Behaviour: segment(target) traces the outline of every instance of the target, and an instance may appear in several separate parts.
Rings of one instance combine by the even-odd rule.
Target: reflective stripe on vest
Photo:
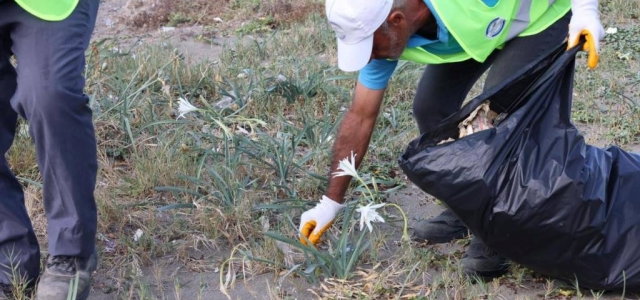
[[[513,19],[509,28],[506,39],[508,41],[515,37],[529,26],[530,22],[530,14],[532,2],[534,0],[521,0],[518,10],[517,15]]]
[[[530,23],[531,9],[533,4],[533,0],[520,0],[522,1],[518,9],[517,15],[513,18],[512,23],[508,32],[506,40],[508,41],[514,38],[529,28]],[[556,0],[549,0],[547,5],[551,8]],[[548,24],[548,26],[552,24]]]

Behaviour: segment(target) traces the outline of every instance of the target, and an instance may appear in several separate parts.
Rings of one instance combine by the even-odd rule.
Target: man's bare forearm
[[[325,195],[341,204],[352,177],[348,176],[333,177],[333,173],[338,170],[339,161],[350,156],[352,151],[355,155],[356,168],[358,168],[364,157],[367,151],[380,107],[384,91],[372,90],[368,90],[359,84],[355,91],[354,101],[344,118],[338,130],[337,137],[333,147],[329,181]]]
[[[337,138],[333,148],[332,160],[330,170],[331,174],[329,174],[330,178],[326,193],[327,197],[341,203],[352,177],[348,176],[333,177],[332,173],[337,171],[339,161],[350,156],[352,151],[355,155],[356,167],[359,166],[367,150],[374,125],[369,120],[365,120],[352,113],[348,113],[345,117],[339,129]]]

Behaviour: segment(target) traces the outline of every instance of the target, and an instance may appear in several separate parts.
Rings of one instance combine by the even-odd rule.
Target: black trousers
[[[494,86],[538,58],[543,56],[563,42],[568,34],[568,26],[571,16],[571,12],[563,17],[542,32],[531,36],[515,38],[507,43],[503,49],[494,51],[485,62],[481,63],[471,59],[463,62],[427,66],[419,82],[413,104],[413,113],[421,133],[431,130],[437,126],[442,120],[457,111],[461,106],[470,90],[483,73],[489,69],[484,85],[485,90]],[[509,105],[509,96],[504,99],[495,99],[503,107]],[[526,86],[526,82],[522,85]]]
[[[91,110],[88,105],[89,98],[83,93],[85,82],[83,75],[85,64],[85,54],[94,26],[100,0],[81,0],[70,17],[61,22],[48,22],[37,18],[25,11],[13,1],[0,1],[0,283],[10,283],[12,271],[8,267],[14,267],[20,276],[35,280],[39,274],[40,258],[39,246],[24,204],[24,195],[20,184],[8,166],[5,156],[14,139],[18,115],[29,121],[29,133],[35,144],[38,164],[43,180],[43,200],[48,223],[48,254],[88,258],[94,251],[97,222],[97,211],[94,197],[97,169],[96,144]],[[9,62],[13,54],[18,63],[16,68]]]

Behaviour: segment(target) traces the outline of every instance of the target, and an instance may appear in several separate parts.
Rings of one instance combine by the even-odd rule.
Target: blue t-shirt
[[[437,40],[431,40],[415,34],[411,36],[407,44],[406,48],[421,47],[431,53],[440,54],[449,54],[462,52],[463,50],[459,44],[446,28],[440,17],[436,13],[432,5],[431,0],[423,0],[428,7],[435,18],[438,26],[437,36]],[[360,70],[358,80],[366,87],[370,89],[378,90],[386,88],[391,77],[397,65],[398,60],[374,59],[362,69]]]

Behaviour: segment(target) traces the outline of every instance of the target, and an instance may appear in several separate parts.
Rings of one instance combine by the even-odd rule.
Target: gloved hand
[[[319,203],[313,208],[305,212],[301,215],[300,228],[300,240],[302,244],[307,244],[305,237],[314,245],[316,245],[322,235],[331,225],[335,217],[344,206],[323,195]]]
[[[568,48],[572,48],[578,44],[581,36],[584,35],[586,38],[586,43],[584,44],[583,51],[588,51],[588,66],[592,69],[596,67],[598,62],[598,55],[600,47],[599,42],[605,37],[605,32],[600,22],[598,8],[598,0],[571,0],[572,17],[569,26]]]

